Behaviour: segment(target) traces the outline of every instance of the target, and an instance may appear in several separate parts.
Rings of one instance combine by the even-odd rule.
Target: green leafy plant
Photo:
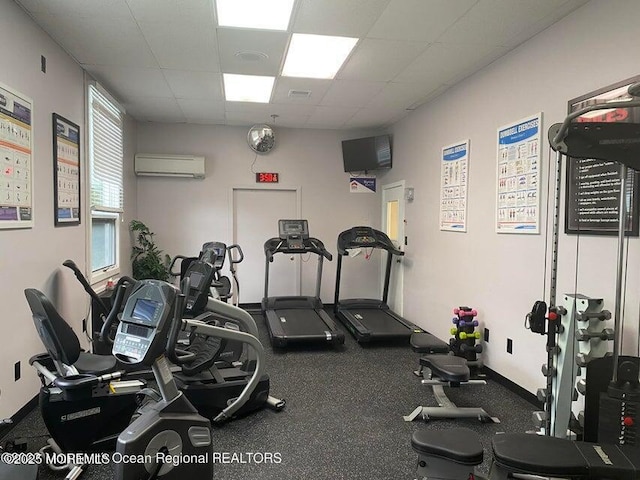
[[[136,280],[149,279],[154,279],[166,281],[169,279],[169,267],[170,257],[167,255],[162,256],[162,251],[156,245],[153,239],[154,234],[143,222],[133,219],[130,223],[129,228],[134,238],[131,257],[132,263],[132,272],[133,276]]]

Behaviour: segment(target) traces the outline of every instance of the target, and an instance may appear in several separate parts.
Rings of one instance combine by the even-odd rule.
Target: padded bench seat
[[[492,442],[494,459],[498,466],[513,472],[558,477],[577,477],[595,479],[622,480],[640,480],[640,456],[637,449],[612,445],[578,442],[551,437],[528,434],[503,434],[495,436]]]
[[[446,382],[456,384],[469,381],[470,377],[470,371],[465,358],[452,355],[427,355],[420,358],[419,362],[422,367],[426,367],[431,370],[433,375]]]
[[[421,332],[419,333],[413,333],[410,338],[410,343],[412,350],[418,353],[435,354],[447,354],[450,350],[449,344],[426,332]]]
[[[422,429],[414,432],[411,440],[412,448],[419,454],[442,458],[459,464],[470,465],[477,465],[483,462],[483,448],[477,437],[477,433],[465,428],[454,428],[445,430]]]

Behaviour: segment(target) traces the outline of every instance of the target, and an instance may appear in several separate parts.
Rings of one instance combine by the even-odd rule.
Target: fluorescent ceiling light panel
[[[216,7],[217,11],[218,25],[224,27],[235,27],[284,31],[288,29],[294,0],[216,0]]]
[[[333,79],[356,44],[358,40],[357,38],[302,34],[293,34],[283,69],[282,75],[289,77],[317,78],[322,79]]]
[[[275,79],[275,77],[231,74],[224,73],[223,76],[225,92],[225,97],[227,101],[249,102],[264,103],[269,103]]]

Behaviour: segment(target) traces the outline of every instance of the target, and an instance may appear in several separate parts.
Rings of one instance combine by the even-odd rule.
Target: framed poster
[[[619,223],[620,183],[621,165],[616,162],[590,159],[581,159],[567,158],[567,177],[565,211],[565,234],[618,235]],[[568,101],[568,112],[572,113],[589,105],[624,100],[630,98],[626,90],[630,84],[640,81],[640,75]],[[639,224],[640,198],[638,194],[640,179],[638,173],[630,167],[627,171],[626,189],[626,235],[639,237]],[[640,108],[619,108],[593,111],[576,119],[575,122],[613,122],[640,123]]]
[[[31,99],[5,85],[0,84],[0,159],[2,170],[0,189],[0,229],[17,228],[33,228],[33,103]]]
[[[539,233],[540,219],[541,132],[542,126],[542,112],[498,128],[497,132],[496,233],[526,233],[535,234]]]
[[[442,148],[441,163],[440,217],[440,230],[466,232],[467,200],[468,169],[470,141],[468,139]]]
[[[80,133],[79,126],[57,114],[52,113],[53,137],[54,179],[54,221],[56,226],[67,225],[77,225],[81,223],[80,215],[81,211],[80,140]]]

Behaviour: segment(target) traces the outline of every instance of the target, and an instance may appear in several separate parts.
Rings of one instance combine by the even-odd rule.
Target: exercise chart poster
[[[55,225],[75,225],[80,224],[80,135],[79,126],[55,113],[52,115],[54,146],[54,188],[55,192],[54,199]]]
[[[440,224],[440,231],[451,231],[466,232],[467,200],[469,150],[470,144],[469,140],[465,140],[442,148],[441,166]]]
[[[499,128],[497,132],[497,185],[496,232],[501,233],[524,233],[539,234],[540,214],[541,135],[542,123],[542,113],[537,114]]]
[[[0,188],[0,228],[29,228],[33,226],[33,172],[32,141],[33,103],[29,98],[0,83],[0,158],[2,169],[2,174]]]

